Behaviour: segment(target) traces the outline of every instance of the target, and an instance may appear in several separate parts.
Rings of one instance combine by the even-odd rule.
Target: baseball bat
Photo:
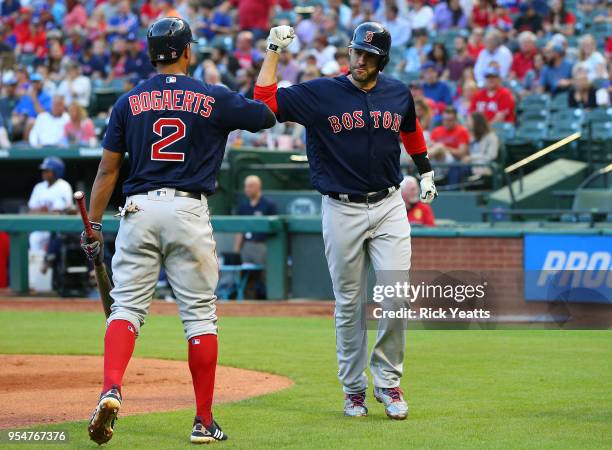
[[[111,312],[111,306],[113,302],[110,292],[113,286],[102,258],[97,257],[94,261],[94,268],[95,276],[105,315],[107,319]],[[85,194],[81,191],[74,192],[74,198],[77,204],[85,230],[85,233],[88,238],[93,238],[93,232],[89,218],[86,210],[85,201]]]

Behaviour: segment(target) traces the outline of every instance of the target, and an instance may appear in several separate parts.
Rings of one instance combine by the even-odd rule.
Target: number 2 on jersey
[[[163,128],[166,127],[170,127],[175,129],[175,131],[159,140],[155,142],[151,145],[151,159],[158,161],[176,161],[180,162],[184,161],[184,153],[180,152],[165,152],[162,150],[171,145],[184,138],[186,134],[186,127],[183,121],[178,118],[159,118],[153,125],[153,132],[161,137]]]

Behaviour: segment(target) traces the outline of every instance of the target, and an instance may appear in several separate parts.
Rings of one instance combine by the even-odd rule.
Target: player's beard
[[[373,81],[377,78],[379,72],[377,68],[368,70],[366,67],[357,67],[351,66],[350,71],[352,78],[356,81],[360,83],[367,84]],[[358,72],[357,69],[363,70],[365,72]]]

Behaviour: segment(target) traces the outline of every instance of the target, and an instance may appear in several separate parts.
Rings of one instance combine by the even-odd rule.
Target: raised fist
[[[270,33],[267,41],[268,43],[267,49],[277,53],[281,53],[281,51],[291,44],[295,36],[293,28],[287,25],[280,25],[282,26],[273,27],[270,31]]]

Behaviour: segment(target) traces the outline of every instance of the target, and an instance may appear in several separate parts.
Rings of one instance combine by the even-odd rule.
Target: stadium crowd
[[[487,164],[497,158],[500,137],[496,136],[505,123],[520,126],[517,109],[522,99],[538,93],[561,98],[564,107],[587,109],[610,105],[612,64],[612,3],[599,0],[431,0],[108,0],[1,0],[2,95],[0,99],[0,147],[24,143],[30,146],[97,146],[103,127],[97,126],[110,112],[95,101],[97,91],[122,93],[153,73],[145,47],[147,25],[158,17],[177,16],[189,21],[198,41],[192,67],[192,75],[209,83],[220,83],[251,98],[269,27],[276,24],[292,24],[298,37],[282,55],[280,67],[281,87],[322,76],[332,77],[348,72],[347,44],[356,25],[369,19],[381,22],[390,32],[394,41],[386,73],[403,80],[413,91],[418,116],[423,125],[434,162]],[[285,123],[261,133],[234,132],[227,145],[304,150],[304,129],[299,124]],[[450,184],[467,175],[461,167],[451,167],[446,173]],[[488,169],[484,166],[471,170],[485,175]]]

